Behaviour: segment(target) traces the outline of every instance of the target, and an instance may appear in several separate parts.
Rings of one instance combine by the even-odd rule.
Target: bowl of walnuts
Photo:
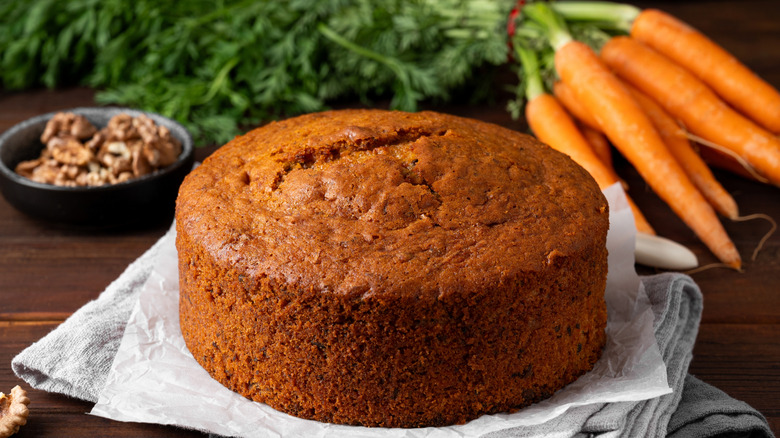
[[[21,122],[0,135],[0,188],[7,201],[20,211],[37,218],[61,224],[94,228],[110,228],[171,216],[180,183],[193,166],[194,154],[192,137],[182,125],[161,115],[127,108],[103,107],[84,107],[40,115]]]

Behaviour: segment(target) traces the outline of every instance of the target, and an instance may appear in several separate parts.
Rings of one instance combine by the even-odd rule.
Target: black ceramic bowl
[[[19,210],[33,217],[60,224],[81,227],[109,228],[150,221],[172,215],[179,186],[186,175],[192,168],[194,156],[192,137],[184,127],[172,120],[156,114],[127,108],[105,107],[86,107],[57,111],[77,113],[84,116],[99,129],[105,127],[110,119],[117,114],[125,113],[135,117],[144,113],[159,125],[165,126],[182,143],[182,152],[174,164],[149,174],[117,184],[91,187],[64,187],[36,182],[17,174],[14,170],[19,162],[38,158],[44,146],[39,140],[47,122],[57,113],[50,113],[34,117],[14,126],[0,136],[0,188],[7,201]]]

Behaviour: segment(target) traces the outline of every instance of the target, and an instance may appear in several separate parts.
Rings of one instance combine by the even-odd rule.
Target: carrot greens
[[[12,0],[0,3],[0,87],[6,90],[84,85],[96,88],[98,102],[133,106],[161,113],[185,123],[201,144],[225,142],[243,128],[276,118],[325,109],[339,99],[370,101],[392,96],[392,108],[414,111],[421,100],[446,100],[462,90],[484,90],[484,76],[474,74],[484,68],[506,63],[505,20],[514,0],[420,0],[412,1],[392,0],[194,1],[176,2],[105,0]]]
[[[247,127],[272,119],[325,109],[338,100],[358,100],[367,104],[377,99],[389,98],[391,108],[414,111],[421,101],[446,101],[454,96],[485,97],[491,91],[490,70],[509,61],[511,39],[535,40],[531,48],[540,55],[540,70],[548,87],[554,79],[550,50],[536,20],[526,20],[542,2],[529,2],[520,12],[515,34],[510,37],[506,31],[511,10],[521,4],[515,0],[378,0],[208,1],[166,2],[139,0],[129,3],[122,0],[9,0],[0,4],[0,85],[5,90],[83,85],[95,88],[98,103],[127,105],[161,113],[185,123],[201,144],[224,142]],[[555,9],[569,24],[572,36],[595,47],[604,43],[618,23],[628,21],[632,7],[596,2],[554,2]],[[517,88],[518,99],[509,108],[519,117],[524,92]]]

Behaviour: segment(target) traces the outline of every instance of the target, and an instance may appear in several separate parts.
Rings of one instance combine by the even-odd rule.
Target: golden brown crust
[[[441,114],[350,110],[312,114],[269,125],[237,138],[211,156],[184,181],[177,204],[177,247],[179,251],[182,332],[193,355],[216,379],[237,392],[294,415],[336,423],[409,427],[463,422],[485,413],[515,409],[546,397],[592,367],[604,345],[607,205],[594,181],[571,160],[527,136],[497,126]]]

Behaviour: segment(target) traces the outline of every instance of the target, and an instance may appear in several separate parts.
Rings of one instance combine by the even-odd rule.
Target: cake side
[[[181,319],[184,338],[195,359],[216,379],[238,393],[292,415],[326,422],[387,427],[420,427],[462,423],[484,414],[515,410],[546,398],[593,367],[605,343],[606,312],[603,299],[604,282],[592,280],[607,275],[599,261],[606,256],[604,248],[593,244],[576,257],[556,258],[550,271],[534,273],[495,289],[473,294],[449,294],[441,300],[432,295],[416,297],[400,296],[325,294],[316,290],[292,289],[264,278],[252,279],[231,267],[183,261]],[[185,237],[179,243],[188,250],[198,246]]]

